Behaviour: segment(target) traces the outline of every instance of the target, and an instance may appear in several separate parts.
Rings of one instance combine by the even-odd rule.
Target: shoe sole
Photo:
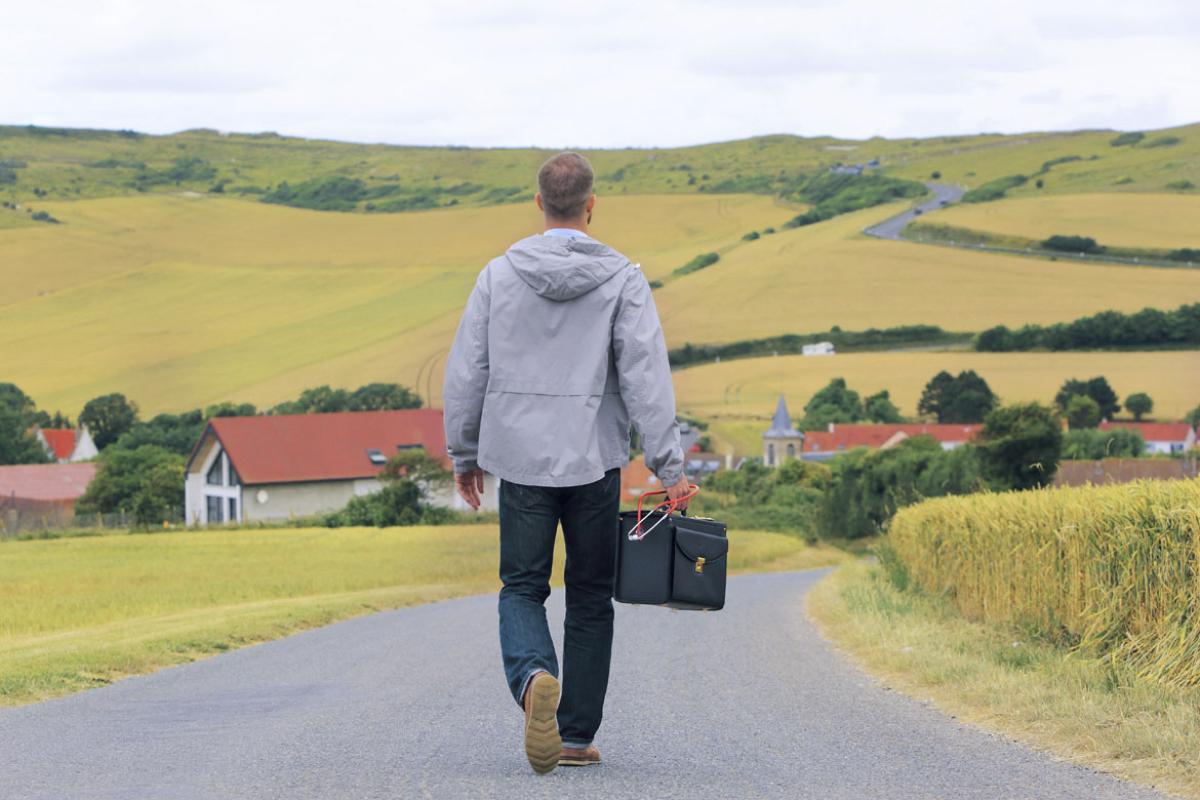
[[[557,723],[557,712],[560,696],[560,685],[557,679],[544,673],[533,680],[528,689],[530,696],[530,714],[525,730],[525,752],[532,769],[539,774],[545,774],[552,771],[559,765],[562,748],[562,742]]]
[[[558,765],[565,767],[577,767],[598,766],[601,762],[598,760],[586,760],[566,759],[560,758]]]

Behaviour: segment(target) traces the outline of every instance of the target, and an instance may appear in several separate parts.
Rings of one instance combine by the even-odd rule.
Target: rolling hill
[[[439,404],[442,363],[465,297],[480,266],[541,222],[531,202],[533,174],[549,150],[402,147],[196,130],[162,137],[117,131],[0,127],[0,381],[15,381],[45,408],[75,414],[91,396],[123,391],[149,414],[231,400],[270,405],[320,383],[353,387],[373,380],[399,381]],[[862,210],[792,229],[785,224],[805,209],[800,186],[837,164],[879,159],[882,175],[976,186],[1007,175],[1027,176],[998,201],[952,207],[925,219],[1003,234],[1077,233],[1128,246],[1200,247],[1196,190],[1164,187],[1200,181],[1200,124],[1132,137],[1098,131],[861,141],[776,135],[686,148],[585,151],[597,168],[599,201],[593,233],[641,262],[648,277],[665,283],[655,294],[670,344],[709,343],[840,328],[851,330],[923,323],[958,331],[1068,320],[1105,309],[1173,308],[1200,298],[1200,270],[1117,266],[998,255],[864,237],[861,229],[907,206],[908,201]],[[906,413],[914,413],[912,392],[943,365],[986,363],[1001,395],[1047,399],[1062,380],[1082,370],[1108,375],[1119,392],[1149,390],[1162,413],[1176,415],[1200,403],[1200,388],[1178,376],[1200,373],[1195,353],[992,355],[957,353],[869,353],[823,361],[771,359],[796,409],[833,374],[844,374],[860,390],[889,387]],[[745,449],[777,394],[752,360],[682,370],[676,374],[681,409],[720,420],[725,440]],[[726,409],[727,369],[758,374],[748,384],[764,388]],[[699,254],[712,252],[720,260],[688,275],[671,274]]]

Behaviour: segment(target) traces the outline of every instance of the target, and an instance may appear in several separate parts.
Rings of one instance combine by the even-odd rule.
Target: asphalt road
[[[520,712],[507,695],[499,663],[494,598],[478,597],[367,616],[42,704],[0,711],[0,798],[79,798],[288,798],[587,798],[655,800],[663,798],[1041,798],[1154,798],[1160,795],[1069,764],[964,725],[877,685],[833,653],[804,618],[801,600],[820,572],[739,577],[731,582],[727,609],[716,613],[672,612],[657,608],[620,607],[607,719],[597,741],[606,762],[601,766],[534,776],[522,757]],[[561,622],[561,592],[555,592],[550,619]]]
[[[949,204],[957,201],[965,192],[961,187],[947,184],[925,183],[926,187],[930,189],[934,195],[933,199],[927,201],[911,209],[893,217],[887,219],[865,230],[866,234],[880,238],[898,240],[901,232],[907,224],[917,217],[916,208],[923,214],[939,209],[944,203]]]

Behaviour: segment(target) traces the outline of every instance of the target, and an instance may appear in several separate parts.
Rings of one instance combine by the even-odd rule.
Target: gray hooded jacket
[[[599,480],[607,470],[629,461],[630,419],[640,432],[647,465],[666,487],[675,484],[683,474],[683,459],[666,347],[648,282],[640,269],[617,251],[593,239],[535,235],[521,240],[483,269],[468,300],[447,363],[444,388],[446,446],[457,473],[479,468],[510,482],[544,486],[577,486]]]

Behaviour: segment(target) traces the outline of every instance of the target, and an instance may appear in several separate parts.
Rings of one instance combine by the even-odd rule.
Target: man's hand
[[[455,474],[455,482],[458,493],[473,509],[478,510],[481,503],[480,495],[483,491],[483,470],[478,468],[466,472]]]
[[[687,476],[683,475],[675,484],[667,489],[667,494],[668,500],[674,500],[685,497],[691,491],[691,487]],[[679,510],[686,510],[688,503],[686,499],[673,507]]]

